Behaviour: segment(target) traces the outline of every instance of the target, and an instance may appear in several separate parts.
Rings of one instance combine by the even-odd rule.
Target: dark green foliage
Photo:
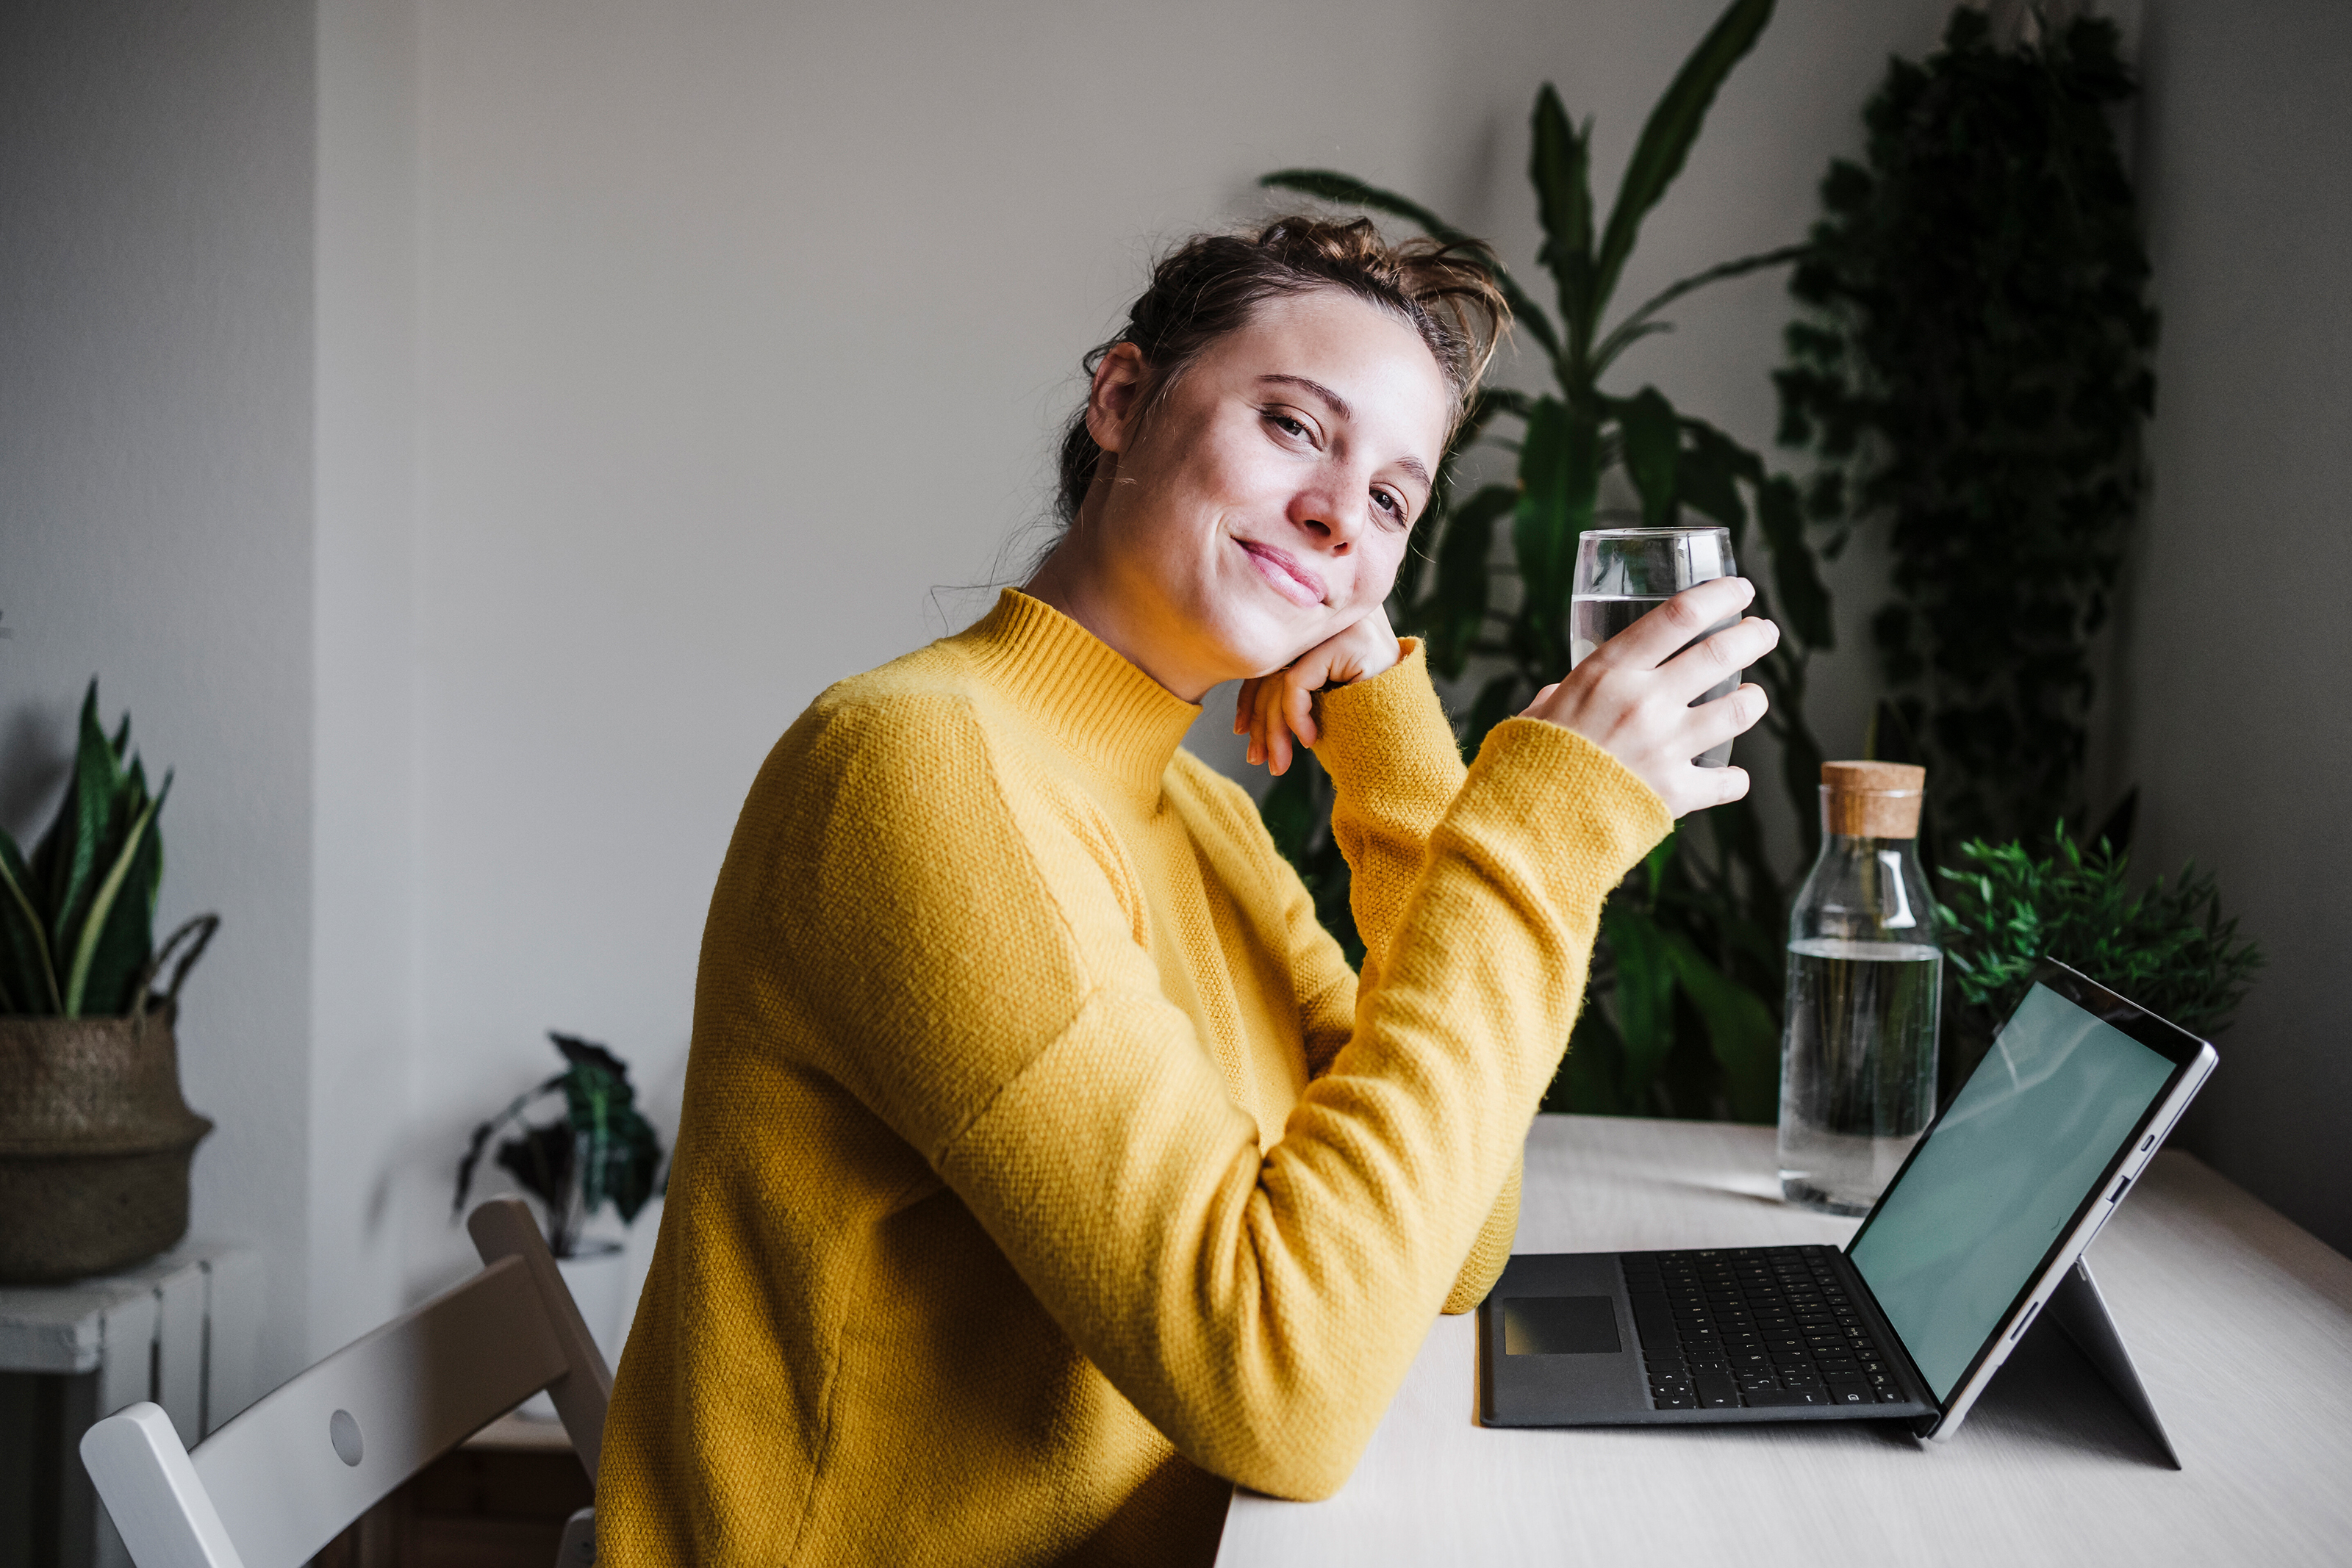
[[[2147,360],[2158,322],[2145,298],[2148,269],[2107,112],[2135,90],[2109,21],[2083,18],[2038,47],[1996,49],[1981,10],[1956,10],[1940,51],[1920,65],[1896,59],[1866,110],[1866,165],[1835,162],[1822,186],[1825,212],[1790,287],[1812,315],[1788,329],[1791,367],[1780,374],[1783,443],[1810,448],[1822,465],[1804,499],[1811,521],[1843,529],[1885,521],[1894,556],[1895,599],[1873,619],[1873,638],[1899,713],[1935,782],[1935,844],[1944,860],[1964,838],[2018,839],[2063,814],[2080,814],[2086,718],[2095,687],[2087,644],[2103,624],[2142,483],[2138,434],[2155,397]]]
[[[2033,967],[2044,956],[2059,960],[2195,1034],[2213,1036],[2222,1032],[2264,961],[2255,942],[2239,936],[2237,918],[2223,919],[2215,879],[2188,864],[2169,887],[2160,876],[2142,893],[2129,888],[2127,858],[2104,840],[2087,851],[2069,837],[2062,821],[2048,852],[2035,853],[2016,841],[1998,846],[1971,840],[1960,851],[1969,866],[1941,871],[1952,896],[1937,912],[1958,994],[1987,1029],[2007,1017],[2025,994]]]
[[[1595,524],[1674,525],[1688,511],[1726,527],[1751,569],[1769,551],[1772,569],[1751,612],[1769,616],[1775,592],[1788,637],[1752,675],[1772,697],[1766,727],[1783,747],[1799,833],[1809,855],[1817,842],[1818,747],[1802,716],[1806,656],[1831,644],[1828,606],[1794,486],[1714,426],[1679,412],[1653,386],[1624,398],[1602,391],[1600,378],[1640,338],[1669,329],[1659,310],[1704,284],[1789,261],[1800,252],[1789,247],[1711,267],[1667,288],[1602,331],[1612,297],[1643,222],[1681,169],[1719,86],[1771,16],[1771,0],[1734,0],[1653,109],[1606,220],[1599,222],[1589,182],[1591,128],[1572,125],[1554,88],[1544,86],[1535,104],[1530,172],[1545,235],[1540,258],[1556,284],[1559,324],[1498,264],[1493,269],[1524,335],[1544,349],[1558,391],[1536,395],[1495,389],[1484,393],[1447,455],[1418,551],[1389,607],[1396,625],[1426,639],[1432,670],[1443,678],[1486,677],[1457,728],[1465,755],[1570,667],[1567,612],[1578,536]],[[1713,810],[1670,839],[1609,902],[1588,1005],[1548,1108],[1771,1120],[1776,1102],[1786,889],[1762,855],[1759,810],[1752,800]],[[1302,768],[1275,783],[1263,808],[1270,831],[1307,881],[1327,925],[1359,953],[1347,909],[1347,872],[1328,832],[1329,786],[1318,770]],[[1423,206],[1343,174],[1295,169],[1265,176],[1262,183],[1402,217],[1442,239],[1462,235]],[[1454,495],[1460,458],[1504,419],[1519,422],[1517,483]],[[1640,510],[1604,508],[1603,480],[1621,473]],[[1509,538],[1508,567],[1495,562],[1497,531]]]
[[[550,1249],[559,1259],[573,1256],[583,1223],[609,1201],[625,1224],[633,1221],[656,1191],[662,1152],[656,1131],[636,1108],[626,1064],[604,1046],[551,1030],[549,1037],[567,1061],[567,1068],[518,1097],[496,1116],[476,1126],[457,1169],[452,1213],[462,1213],[482,1151],[502,1125],[518,1124],[518,1134],[499,1144],[493,1158],[543,1207]],[[566,1105],[563,1117],[536,1124],[520,1122],[522,1113],[537,1099],[560,1092]]]
[[[153,950],[153,920],[163,864],[158,817],[172,779],[151,796],[141,759],[130,753],[128,715],[110,739],[100,726],[95,677],[80,707],[75,763],[57,813],[27,861],[9,835],[0,831],[0,1012],[47,1016],[123,1016],[132,1011]]]

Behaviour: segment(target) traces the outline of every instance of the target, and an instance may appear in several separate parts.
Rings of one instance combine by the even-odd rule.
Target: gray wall
[[[2163,322],[2158,409],[2148,449],[2155,479],[2127,603],[2118,773],[2144,786],[2138,859],[2144,867],[2171,869],[2189,857],[2220,872],[2224,896],[2273,960],[2232,1032],[2190,1138],[2219,1167],[2342,1250],[2352,1250],[2352,1186],[2339,1155],[2352,1092],[2352,1041],[2344,988],[2352,960],[2352,533],[2345,515],[2352,483],[2352,9],[2332,0],[2147,0],[2138,165]]]
[[[71,748],[73,710],[94,673],[110,727],[126,706],[151,775],[177,770],[160,823],[167,852],[161,920],[217,909],[226,924],[184,996],[183,1071],[189,1101],[220,1124],[194,1166],[196,1227],[263,1243],[272,1285],[264,1356],[276,1372],[301,1364],[310,1134],[307,1043],[310,999],[312,13],[296,0],[215,0],[202,6],[101,0],[8,5],[0,51],[0,819],[25,842],[45,824]]]
[[[1192,230],[1271,211],[1253,177],[1285,164],[1335,165],[1411,192],[1496,235],[1518,267],[1534,270],[1526,122],[1546,77],[1599,124],[1598,178],[1610,190],[1652,101],[1719,9],[1717,0],[1268,5],[785,7],[582,5],[571,0],[424,6],[417,743],[417,1125],[444,1142],[549,1059],[540,1031],[555,1024],[611,1040],[675,1102],[703,908],[748,779],[773,738],[824,685],[971,619],[1019,568],[1045,506],[1052,434],[1078,395],[1077,357],[1115,325],[1156,250]],[[1890,51],[1931,42],[1940,5],[1799,0],[1735,77],[1673,203],[1658,214],[1624,287],[1630,299],[1694,269],[1800,235],[1826,159],[1859,138],[1853,110]],[[1769,440],[1780,285],[1767,277],[1693,301],[1680,334],[1628,361],[1626,391],[1649,379],[1755,442]],[[435,1202],[439,1166],[416,1167],[411,1256],[418,1287],[466,1264]],[[1203,745],[1225,727],[1213,696]]]
[[[1610,190],[1650,101],[1718,7],[1714,0],[1147,5],[767,7],[538,0],[246,0],[187,13],[117,5],[11,6],[0,90],[0,819],[28,829],[58,777],[69,706],[94,669],[158,763],[177,765],[165,913],[219,906],[230,923],[189,998],[190,1096],[225,1124],[199,1160],[198,1226],[263,1239],[278,1270],[276,1365],[331,1346],[468,1262],[446,1216],[448,1165],[467,1124],[548,1068],[547,1026],[605,1038],[637,1062],[658,1121],[674,1114],[703,905],[744,786],[771,740],[822,685],[971,618],[1036,542],[1053,429],[1077,395],[1076,355],[1110,328],[1157,248],[1190,230],[1267,211],[1251,176],[1290,162],[1338,165],[1424,195],[1535,272],[1524,124],[1540,79],[1598,120],[1598,181]],[[2347,352],[2340,246],[2345,25],[2332,7],[2151,2],[2140,142],[2167,326],[2154,499],[2123,636],[2109,769],[2144,781],[2148,856],[2209,860],[2278,959],[2237,1033],[2200,1138],[2221,1166],[2344,1246],[2346,1209],[2324,1160],[2347,1070],[2319,991],[2344,944],[2324,813],[2345,754],[2344,544],[2318,509],[2338,486]],[[1704,265],[1796,236],[1888,53],[1931,47],[1944,8],[1930,0],[1786,0],[1636,255],[1628,298]],[[1622,370],[1763,446],[1785,298],[1769,277],[1698,296]],[[1858,549],[1838,569],[1845,644],[1818,673],[1814,717],[1832,752],[1856,748],[1870,669],[1857,650],[1879,563]],[[2222,539],[2318,593],[2196,639],[2179,634]]]

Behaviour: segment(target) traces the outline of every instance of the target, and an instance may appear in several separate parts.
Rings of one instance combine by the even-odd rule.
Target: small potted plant
[[[530,1089],[473,1131],[457,1169],[452,1217],[463,1214],[482,1155],[503,1127],[515,1131],[498,1145],[493,1158],[540,1207],[549,1249],[608,1361],[617,1359],[624,1278],[621,1243],[585,1237],[586,1223],[609,1202],[626,1227],[656,1195],[663,1154],[657,1133],[637,1109],[626,1064],[603,1045],[551,1030],[548,1036],[566,1061],[564,1069]],[[536,1123],[524,1118],[532,1104],[556,1095],[563,1102],[560,1113]]]
[[[208,913],[186,922],[158,950],[152,936],[163,859],[158,819],[171,779],[151,794],[141,758],[130,753],[128,715],[110,739],[100,726],[95,677],[81,706],[75,762],[57,814],[28,858],[0,831],[0,1283],[56,1281],[115,1270],[169,1249],[187,1231],[189,1169],[196,1145],[214,1124],[188,1109],[181,1092],[174,1030],[179,988],[219,923]],[[167,989],[150,989],[162,966],[185,944]]]
[[[2128,858],[2104,837],[2088,850],[2071,839],[2062,821],[2048,851],[2037,853],[2018,841],[1996,845],[1977,839],[1961,846],[1965,866],[1942,868],[1950,900],[1937,910],[1959,1006],[1946,1064],[1964,1078],[1989,1047],[1994,1031],[2022,998],[2042,956],[2055,958],[2192,1033],[2212,1038],[2224,1030],[2264,960],[2255,941],[2239,936],[2236,917],[2223,918],[2215,878],[2189,864],[2169,886],[2160,875],[2143,891],[2133,892],[2127,878]]]

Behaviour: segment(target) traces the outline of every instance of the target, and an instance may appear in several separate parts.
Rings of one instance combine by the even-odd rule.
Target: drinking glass
[[[1736,572],[1728,530],[1722,527],[1680,527],[1663,528],[1589,529],[1580,534],[1571,590],[1570,618],[1570,662],[1572,669],[1603,643],[1681,591]],[[1733,744],[1727,741],[1693,759],[1700,767],[1724,767],[1729,762]],[[1693,700],[1692,707],[1730,694],[1738,687],[1738,672]],[[1738,623],[1736,616],[1706,629],[1687,646]]]

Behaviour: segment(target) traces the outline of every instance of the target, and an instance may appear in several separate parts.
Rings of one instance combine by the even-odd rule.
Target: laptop
[[[1923,1135],[1848,1246],[1735,1247],[1642,1252],[1514,1255],[1479,1312],[1479,1418],[1489,1427],[1543,1427],[1899,1418],[1923,1437],[1948,1438],[2029,1325],[2047,1304],[2160,1438],[2161,1435],[2080,1258],[2217,1063],[2213,1047],[2057,962],[2045,960],[1982,1061]]]

